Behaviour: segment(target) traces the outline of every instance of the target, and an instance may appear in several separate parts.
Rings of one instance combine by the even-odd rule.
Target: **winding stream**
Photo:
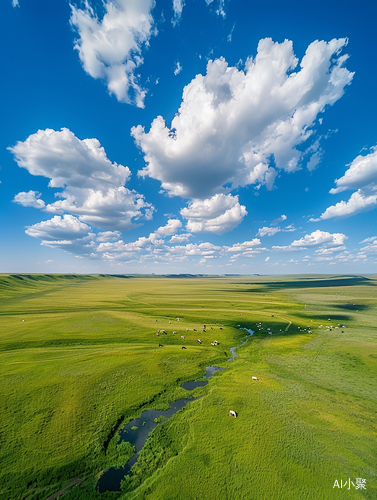
[[[236,348],[241,346],[242,344],[246,342],[247,338],[253,335],[254,331],[253,331],[250,329],[244,328],[240,328],[247,331],[248,333],[248,334],[245,338],[241,340],[241,344],[240,344],[237,346],[230,348],[231,354],[232,352],[232,357],[228,359],[228,361],[232,361],[236,356],[235,350]]]
[[[159,423],[154,421],[162,416],[168,418],[172,416],[185,406],[191,401],[199,398],[190,397],[177,400],[171,403],[168,410],[147,410],[141,413],[140,417],[131,421],[119,431],[120,441],[118,442],[126,441],[135,447],[135,453],[123,467],[111,467],[105,470],[97,483],[97,488],[100,493],[108,491],[120,491],[120,485],[125,476],[129,474],[132,467],[137,460],[138,454],[143,447],[150,433]],[[226,369],[214,366],[206,367],[205,380],[191,381],[181,384],[182,388],[191,391],[198,387],[207,385],[210,377],[217,371]],[[254,332],[250,329],[242,328],[249,333],[241,342],[242,343],[230,349],[232,356],[228,361],[233,360],[236,356],[235,349],[244,343]]]

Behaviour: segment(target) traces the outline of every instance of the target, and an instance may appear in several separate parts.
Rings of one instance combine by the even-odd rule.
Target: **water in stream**
[[[185,406],[188,402],[193,401],[198,398],[191,397],[178,400],[171,403],[168,410],[149,410],[142,412],[141,416],[131,421],[119,432],[120,438],[120,442],[127,441],[131,443],[135,448],[135,453],[123,467],[111,467],[104,471],[97,483],[97,488],[100,493],[107,491],[120,491],[120,483],[130,471],[137,459],[139,451],[143,448],[150,432],[159,424],[154,420],[161,416],[169,418]],[[225,369],[209,365],[206,369],[205,380],[193,381],[182,383],[181,387],[190,391],[198,387],[208,385],[208,379],[217,371]],[[249,333],[241,342],[241,346],[245,342],[247,337],[255,333],[251,329],[242,328]],[[230,349],[232,356],[228,361],[233,360],[236,356],[235,349],[240,346],[236,346]]]

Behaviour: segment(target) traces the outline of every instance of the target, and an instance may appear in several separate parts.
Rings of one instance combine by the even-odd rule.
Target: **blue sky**
[[[0,4],[2,58],[0,161],[1,247],[1,272],[273,274],[306,273],[375,273],[377,258],[377,139],[375,82],[377,78],[375,29],[376,3],[363,0],[351,5],[335,0],[307,4],[301,1],[259,2],[232,0],[90,0],[86,2],[5,0]]]

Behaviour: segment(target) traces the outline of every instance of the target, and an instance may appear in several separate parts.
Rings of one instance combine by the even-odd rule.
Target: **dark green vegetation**
[[[58,491],[76,485],[62,498],[73,499],[227,500],[329,500],[345,497],[372,499],[377,497],[376,463],[377,379],[377,280],[372,277],[323,276],[278,278],[264,277],[192,278],[129,278],[92,276],[0,275],[0,419],[0,499],[46,499]],[[133,453],[130,444],[118,444],[117,430],[148,408],[166,409],[169,402],[190,395],[201,396],[154,430],[133,469],[134,474],[123,482],[123,492],[100,494],[95,490],[96,478],[106,467],[124,464]],[[180,387],[181,382],[202,377],[208,364],[226,367],[211,378],[209,384],[190,393]],[[335,481],[348,479],[366,478],[366,490],[332,488]],[[229,348],[239,344],[245,333],[237,325],[257,331],[240,349],[235,360],[228,363]],[[228,416],[230,408],[238,412],[237,420]],[[156,329],[165,329],[167,333],[156,337]],[[215,347],[209,345],[214,339],[221,343]],[[257,330],[256,322],[262,322],[263,330]],[[254,374],[260,382],[251,381]]]

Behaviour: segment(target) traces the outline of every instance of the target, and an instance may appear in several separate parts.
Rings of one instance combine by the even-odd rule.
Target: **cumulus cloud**
[[[344,176],[335,181],[337,188],[331,189],[330,193],[334,194],[349,189],[369,188],[371,186],[377,186],[377,146],[373,148],[371,153],[365,156],[360,155],[355,158],[350,165]]]
[[[238,243],[234,244],[230,247],[225,247],[226,251],[229,252],[250,252],[254,251],[254,247],[259,246],[261,243],[260,239],[256,238],[252,240],[243,242],[244,243]]]
[[[17,0],[12,0],[12,6],[15,7],[19,7],[19,1]]]
[[[44,240],[66,240],[64,241],[80,239],[91,233],[91,228],[77,219],[77,218],[71,215],[64,215],[63,217],[55,216],[52,219],[35,224],[29,227],[25,232],[30,236]]]
[[[183,243],[189,241],[189,239],[192,235],[193,234],[189,234],[185,233],[187,234],[173,235],[172,237],[169,241],[169,243],[178,244]]]
[[[91,228],[77,219],[77,218],[71,215],[64,215],[63,217],[55,216],[52,219],[38,223],[28,227],[25,232],[32,237],[41,239],[41,245],[63,250],[76,255],[90,258],[95,256],[95,243],[93,239],[95,235],[91,232]]]
[[[348,237],[342,233],[331,233],[319,230],[316,230],[310,234],[306,234],[305,236],[298,240],[293,241],[290,245],[284,246],[273,246],[272,249],[279,251],[286,251],[305,250],[309,247],[314,247],[322,245],[328,247],[335,246],[333,247],[342,246],[344,242]]]
[[[375,254],[373,253],[377,253],[377,240],[374,240],[371,244],[367,245],[366,246],[361,248],[360,251],[361,252]]]
[[[41,193],[34,191],[30,190],[29,192],[21,192],[16,195],[15,196],[13,200],[15,202],[25,207],[31,207],[35,208],[42,209],[45,207],[45,202],[39,198],[42,196]]]
[[[110,93],[115,95],[119,102],[134,103],[139,107],[144,107],[144,99],[146,92],[138,83],[135,71],[143,62],[142,49],[147,46],[152,33],[153,23],[151,12],[154,6],[154,0],[105,0],[103,6],[106,12],[102,19],[98,18],[88,0],[86,0],[84,10],[71,5],[71,14],[70,23],[77,30],[79,37],[75,42],[75,48],[78,52],[85,71],[94,78],[105,80]]]
[[[315,254],[322,255],[328,255],[341,251],[345,250],[347,248],[343,245],[338,245],[340,246],[331,247],[329,248],[325,247],[315,250]]]
[[[178,62],[176,64],[174,71],[174,75],[176,76],[181,72],[183,68],[180,64],[178,60]]]
[[[41,130],[27,138],[25,142],[19,142],[13,147],[9,148],[19,166],[28,170],[31,175],[49,177],[49,186],[53,188],[63,188],[57,195],[61,199],[44,207],[45,211],[61,215],[66,212],[78,215],[80,220],[102,229],[128,230],[135,226],[134,221],[151,218],[153,210],[152,204],[146,203],[143,196],[124,187],[131,174],[129,168],[110,161],[107,157],[104,149],[97,139],[90,139],[80,140],[68,129],[64,128],[59,131],[55,131],[51,129]],[[16,202],[26,198],[19,192]],[[38,204],[38,200],[33,203]]]
[[[164,244],[164,238],[175,234],[182,225],[181,221],[177,219],[169,219],[166,225],[160,227],[154,232],[150,233],[148,237],[140,237],[134,242],[125,243],[120,240],[114,243],[108,242],[101,243],[97,248],[98,252],[111,252],[115,253],[136,252],[151,245],[160,246]]]
[[[351,189],[358,189],[350,197],[348,201],[343,200],[327,208],[318,219],[309,219],[312,221],[317,221],[332,218],[343,218],[373,209],[377,204],[377,146],[375,146],[370,154],[364,156],[360,155],[355,158],[349,166],[349,168],[340,179],[335,180],[337,187],[330,190],[330,194],[336,194]]]
[[[164,237],[167,236],[175,235],[178,230],[182,225],[181,221],[177,219],[169,219],[166,225],[164,226],[159,227],[153,234]]]
[[[118,231],[108,231],[104,232],[101,232],[96,235],[96,241],[99,242],[105,242],[115,240],[119,240],[120,236],[121,238],[121,233]]]
[[[138,174],[159,180],[169,194],[195,199],[203,199],[225,191],[224,185],[231,186],[228,190],[240,186],[265,184],[271,190],[278,170],[282,169],[290,173],[300,168],[303,155],[298,149],[313,133],[318,114],[324,112],[326,107],[333,104],[343,95],[345,86],[352,81],[353,74],[342,66],[348,57],[339,53],[347,43],[346,39],[334,39],[329,42],[316,41],[309,45],[298,69],[298,61],[294,54],[292,43],[287,40],[279,44],[268,38],[260,41],[256,57],[247,59],[243,70],[236,67],[230,67],[224,58],[208,61],[206,75],[199,74],[184,88],[181,106],[169,126],[160,115],[152,123],[148,133],[141,125],[132,128],[131,134],[144,154],[146,165]]]
[[[293,224],[288,225],[283,228],[280,228],[280,226],[276,227],[272,227],[270,226],[259,228],[257,235],[258,236],[262,237],[267,235],[268,236],[272,236],[279,232],[291,232],[296,231],[296,229]],[[278,218],[273,220],[271,224],[273,226],[280,222],[281,222],[287,219],[287,216],[283,215],[282,216]]]
[[[348,201],[341,201],[327,208],[323,214],[318,218],[311,218],[310,221],[315,222],[331,218],[343,218],[373,209],[377,204],[377,189],[375,194],[367,194],[362,190],[359,189],[358,191],[354,192],[351,196]]]
[[[185,1],[183,0],[173,0],[173,6],[174,16],[172,20],[172,21],[173,26],[176,26],[179,22],[181,18],[183,8],[185,5]]]
[[[188,220],[186,228],[189,232],[197,233],[210,232],[208,233],[222,234],[232,230],[241,223],[243,219],[247,214],[246,207],[240,204],[238,200],[238,196],[227,195],[223,194],[217,194],[209,199],[201,200],[195,200],[189,204],[189,206],[180,211],[181,215]]]

